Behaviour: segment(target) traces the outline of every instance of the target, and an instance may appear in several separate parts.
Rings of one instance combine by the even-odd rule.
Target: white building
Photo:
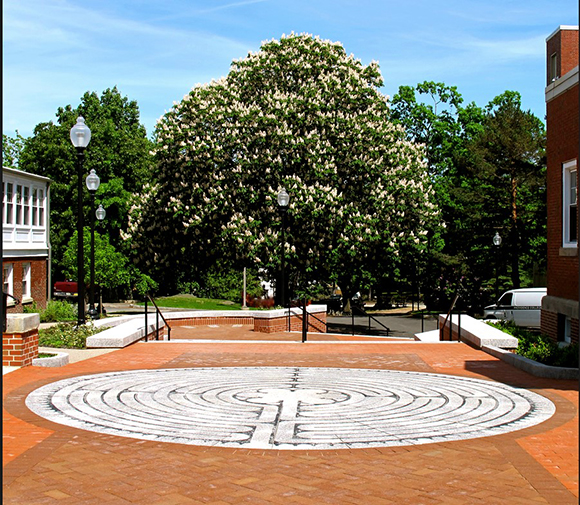
[[[10,296],[8,300],[8,312],[22,312],[22,306],[36,302],[39,307],[45,307],[49,295],[50,277],[50,242],[49,238],[50,182],[48,178],[5,167],[3,167],[3,202],[2,225],[3,291],[17,298],[21,302],[18,306]]]

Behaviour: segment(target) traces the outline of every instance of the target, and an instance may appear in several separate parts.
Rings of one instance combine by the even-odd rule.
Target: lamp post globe
[[[284,209],[288,206],[290,197],[285,188],[282,188],[278,194],[277,198],[278,204],[282,209]]]
[[[77,285],[78,307],[77,325],[80,326],[85,323],[85,302],[84,265],[84,242],[83,231],[84,227],[83,218],[83,172],[84,152],[91,139],[91,133],[90,128],[86,125],[83,116],[78,116],[76,124],[70,129],[70,136],[71,142],[76,149],[77,153],[76,163],[77,167],[77,191],[78,195],[77,210]]]
[[[502,241],[502,239],[498,232],[496,232],[494,237],[493,238],[493,244],[498,247],[501,245]]]
[[[91,132],[89,128],[85,123],[84,117],[79,116],[75,125],[71,128],[70,133],[70,138],[72,143],[75,148],[85,149],[88,145],[91,139]]]
[[[99,221],[103,221],[105,219],[106,215],[106,211],[103,207],[102,204],[99,204],[99,206],[95,212],[96,217]]]

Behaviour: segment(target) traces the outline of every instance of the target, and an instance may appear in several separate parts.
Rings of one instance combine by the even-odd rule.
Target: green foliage
[[[144,297],[149,294],[152,295],[156,292],[159,286],[157,282],[147,275],[142,273],[135,267],[132,264],[130,268],[130,273],[132,281],[132,290],[136,292],[140,297]]]
[[[513,322],[499,321],[500,322],[487,323],[517,338],[518,342],[517,354],[546,365],[577,368],[579,360],[578,348],[578,344],[574,344],[561,346],[545,335],[533,332],[517,326]]]
[[[441,83],[425,82],[414,87],[402,86],[393,100],[393,116],[405,127],[409,140],[425,143],[427,150],[427,163],[435,191],[435,198],[445,225],[430,235],[427,253],[419,256],[408,255],[398,275],[411,281],[415,272],[420,271],[423,282],[422,290],[429,308],[447,309],[452,301],[443,289],[451,284],[453,291],[462,277],[464,309],[476,312],[489,302],[495,290],[496,278],[509,281],[506,287],[512,288],[533,283],[534,272],[545,267],[546,250],[545,171],[544,149],[545,135],[543,123],[530,112],[522,110],[519,93],[507,91],[492,100],[484,109],[472,103],[464,106],[462,98],[455,87],[448,87]],[[504,240],[499,249],[492,244],[492,239],[498,231]]]
[[[39,329],[39,346],[45,347],[85,349],[87,337],[94,335],[106,329],[107,328],[97,328],[90,324],[85,325],[78,327],[71,323],[61,323],[57,325],[46,329]]]
[[[102,235],[95,231],[95,284],[110,289],[125,285],[129,285],[130,281],[130,271],[127,258],[123,254],[116,251],[114,247],[109,242],[108,236]],[[78,243],[76,230],[68,243],[62,259],[62,266],[65,277],[73,279],[78,278],[77,267],[77,251]],[[84,242],[84,263],[85,283],[90,284],[90,266],[91,233],[89,228],[85,228],[83,236]]]
[[[229,300],[233,302],[241,302],[243,294],[243,271],[232,269],[234,268],[221,268],[216,265],[209,270],[203,277],[202,283],[197,294],[201,297]],[[259,297],[263,295],[263,290],[256,273],[247,270],[246,281],[246,291],[248,296],[253,297]]]
[[[24,313],[40,313],[40,323],[51,322],[75,321],[77,318],[77,306],[66,301],[58,300],[49,300],[46,309],[39,309],[35,301],[31,306],[24,306]]]
[[[24,146],[25,138],[23,137],[16,130],[16,137],[11,137],[3,134],[2,147],[2,160],[3,166],[13,168],[18,168],[19,164],[20,156]]]
[[[57,109],[57,123],[49,122],[37,124],[32,137],[26,139],[20,158],[19,167],[25,171],[51,178],[51,243],[53,251],[53,279],[63,278],[63,259],[65,250],[76,228],[77,218],[77,179],[76,152],[70,141],[70,130],[79,115],[83,116],[92,133],[91,141],[86,150],[82,178],[84,197],[84,214],[87,224],[92,209],[84,181],[93,167],[102,181],[96,195],[96,203],[102,203],[107,212],[106,220],[99,224],[100,228],[118,251],[130,252],[130,243],[121,236],[127,226],[127,217],[131,195],[140,191],[144,180],[149,180],[152,167],[151,141],[147,139],[145,128],[139,123],[139,111],[137,103],[126,98],[115,88],[105,90],[101,95],[88,92],[84,94],[78,107],[74,108],[70,105]]]

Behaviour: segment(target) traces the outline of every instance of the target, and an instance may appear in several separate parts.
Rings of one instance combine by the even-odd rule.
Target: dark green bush
[[[48,302],[46,309],[39,309],[35,301],[31,306],[24,306],[23,310],[26,313],[40,313],[40,323],[51,322],[56,322],[75,321],[77,318],[77,306],[66,301],[52,300]]]
[[[561,346],[545,335],[516,326],[513,322],[499,321],[500,322],[487,323],[517,338],[518,342],[517,354],[541,363],[552,366],[568,367],[577,368],[579,363],[578,348],[578,344],[573,344]]]
[[[45,347],[64,348],[71,348],[82,349],[86,348],[86,341],[87,337],[94,335],[104,330],[106,328],[96,328],[91,324],[85,325],[77,328],[74,323],[61,323],[57,325],[46,329],[39,329],[39,346]]]

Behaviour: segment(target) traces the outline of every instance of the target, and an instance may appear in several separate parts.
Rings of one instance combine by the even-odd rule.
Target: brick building
[[[547,222],[548,270],[547,295],[542,302],[542,331],[556,340],[565,342],[578,341],[578,210],[577,203],[579,143],[579,107],[578,26],[561,26],[547,38],[547,85],[546,89],[547,147]]]
[[[4,195],[2,219],[3,248],[2,252],[3,274],[3,291],[17,298],[21,302],[17,305],[12,298],[8,296],[7,313],[22,312],[25,305],[31,305],[34,301],[40,308],[45,308],[48,296],[50,270],[49,219],[50,179],[10,168],[3,167],[3,187]]]

